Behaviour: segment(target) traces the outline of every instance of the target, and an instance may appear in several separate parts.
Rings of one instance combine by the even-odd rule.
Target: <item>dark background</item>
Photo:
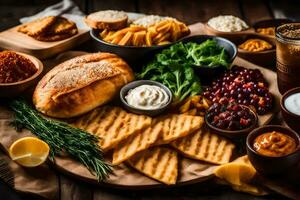
[[[73,0],[76,2],[83,12],[88,13],[99,10],[108,9],[124,10],[130,12],[139,12],[149,14],[167,15],[175,17],[189,24],[201,21],[205,21],[214,16],[222,14],[231,14],[240,17],[245,20],[250,24],[256,21],[276,17],[276,18],[287,17],[300,20],[300,14],[299,10],[300,6],[300,1],[294,0],[213,0]],[[19,18],[22,17],[32,15],[42,10],[48,6],[59,2],[59,0],[0,0],[0,30],[3,30],[19,23]]]
[[[237,16],[245,20],[250,25],[257,21],[266,19],[279,18],[290,18],[296,20],[300,20],[300,1],[294,0],[225,0],[221,1],[213,0],[183,0],[179,1],[173,0],[74,0],[84,13],[88,13],[99,10],[109,9],[122,10],[130,12],[139,12],[147,14],[168,15],[179,19],[188,24],[195,23],[201,21],[203,22],[214,16],[224,14],[229,14]],[[272,195],[265,197],[256,197],[246,194],[236,192],[225,186],[216,185],[213,180],[203,183],[172,189],[157,190],[137,191],[129,191],[98,188],[94,186],[83,183],[62,175],[58,175],[61,187],[60,196],[60,200],[108,200],[131,199],[151,200],[154,199],[182,199],[187,200],[191,199],[206,200],[279,200],[287,198],[278,195]],[[57,0],[0,0],[0,31],[1,31],[19,24],[19,18],[32,15],[44,9],[48,6],[60,2]],[[7,200],[20,198],[30,200],[38,199],[29,195],[19,194],[15,194],[0,181],[0,199]],[[82,46],[75,49],[82,50]]]

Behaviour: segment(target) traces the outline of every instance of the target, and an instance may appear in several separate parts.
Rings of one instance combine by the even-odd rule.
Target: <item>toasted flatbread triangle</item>
[[[180,115],[168,115],[161,117],[157,120],[162,121],[163,121],[164,126],[163,131],[163,133],[156,143],[156,145],[163,144],[167,144],[174,140],[188,135],[192,133],[196,130],[201,128],[204,122],[204,121],[203,117],[197,116],[191,116],[182,114]]]
[[[26,34],[30,36],[35,36],[40,35],[45,33],[51,25],[55,23],[56,19],[56,17],[54,16],[47,16],[33,21],[25,24],[19,27],[18,30],[18,31]]]
[[[48,33],[47,34],[47,35],[56,34],[69,34],[71,30],[76,29],[76,24],[63,17],[60,17],[58,16],[55,22],[50,28]]]
[[[174,184],[176,183],[178,172],[178,159],[177,152],[168,148],[164,147],[153,147],[151,148],[143,151],[137,154],[128,160],[129,165],[136,169],[142,173],[152,178],[161,182],[169,185]]]
[[[163,126],[163,122],[153,122],[152,125],[144,130],[140,131],[140,133],[131,136],[127,138],[118,145],[115,148],[113,154],[113,159],[112,163],[113,165],[117,165],[128,159],[138,152],[139,152],[146,149],[155,143],[155,142],[158,138],[162,132]]]
[[[115,147],[119,142],[132,135],[133,135],[150,126],[152,119],[149,117],[142,115],[137,115],[128,113],[119,107],[104,106],[93,110],[93,111],[77,119],[73,124],[74,126],[82,129],[90,133],[100,137],[99,144],[103,150],[103,151],[107,151]]]
[[[181,153],[186,156],[194,159],[204,161],[215,164],[223,164],[229,162],[233,152],[235,145],[228,140],[216,134],[211,133],[207,128],[202,128],[185,137],[179,139],[172,142],[171,145]]]

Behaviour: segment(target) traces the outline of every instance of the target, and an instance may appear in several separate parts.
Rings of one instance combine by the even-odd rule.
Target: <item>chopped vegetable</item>
[[[142,79],[148,79],[160,82],[167,86],[171,90],[173,94],[175,103],[180,102],[187,97],[196,95],[201,93],[202,89],[199,77],[196,75],[194,69],[203,66],[207,66],[211,67],[218,66],[223,66],[227,68],[231,65],[228,61],[228,56],[224,48],[219,46],[215,40],[207,40],[200,44],[195,43],[191,42],[184,44],[181,42],[171,46],[155,56],[155,58],[145,66],[139,74],[137,74],[137,78]]]
[[[172,91],[175,103],[179,102],[183,100],[189,96],[193,96],[198,94],[202,91],[201,84],[199,78],[195,74],[193,68],[188,65],[184,64],[180,64],[171,62],[165,65],[160,63],[156,60],[153,62],[148,64],[146,68],[141,72],[143,73],[138,74],[138,78],[143,79],[149,79],[155,81],[161,82],[165,85]],[[156,58],[159,59],[159,54]]]
[[[86,166],[91,172],[95,174],[99,181],[104,180],[112,170],[111,166],[105,162],[102,156],[102,152],[98,144],[98,139],[97,137],[82,130],[77,128],[74,128],[65,123],[59,121],[47,119],[41,116],[37,111],[33,109],[23,100],[13,100],[10,104],[10,106],[15,113],[15,119],[13,123],[17,130],[21,130],[23,128],[30,130],[30,131],[48,144],[50,148],[50,159],[54,160],[53,159],[55,155],[58,155],[63,152],[67,152],[69,154],[74,158]]]

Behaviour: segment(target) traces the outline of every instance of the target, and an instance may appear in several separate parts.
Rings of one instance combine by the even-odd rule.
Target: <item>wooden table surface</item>
[[[79,7],[86,13],[99,10],[108,9],[124,10],[130,12],[139,12],[149,14],[166,15],[175,17],[189,24],[195,23],[201,21],[203,22],[214,16],[224,14],[231,14],[240,17],[250,24],[260,20],[266,19],[287,17],[295,19],[299,19],[300,15],[298,11],[300,7],[295,1],[289,0],[274,1],[260,0],[225,0],[221,1],[213,0],[185,0],[187,1],[166,0],[75,0]],[[236,192],[225,186],[216,185],[213,179],[206,182],[178,188],[159,190],[133,191],[128,191],[104,188],[97,187],[80,182],[63,175],[58,174],[60,182],[60,200],[108,200],[131,199],[141,199],[145,200],[156,199],[195,199],[204,200],[208,199],[221,200],[235,200],[233,199],[243,200],[287,199],[286,198],[276,194],[265,197],[256,197],[246,194]],[[19,18],[31,15],[42,10],[48,6],[58,2],[57,0],[49,0],[45,1],[37,0],[1,0],[0,5],[0,31],[19,24]],[[18,195],[12,194],[8,188],[0,186],[1,199],[38,199],[28,195]],[[92,49],[88,49],[89,45],[84,44],[76,48],[78,50],[86,50],[93,51]],[[280,115],[272,121],[272,125],[280,123]]]

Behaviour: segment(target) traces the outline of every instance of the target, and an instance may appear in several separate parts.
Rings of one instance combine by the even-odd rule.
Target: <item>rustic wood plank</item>
[[[162,1],[158,0],[138,0],[138,11],[142,13],[159,15],[170,16],[177,18],[189,24],[195,23],[201,21],[203,22],[206,21],[212,17],[219,15],[230,14],[241,17],[241,14],[237,0],[229,0],[223,3],[217,0],[198,0],[180,1],[166,0]]]
[[[92,200],[93,198],[93,193],[91,188],[90,190],[90,185],[86,184],[83,182],[78,182],[74,180],[64,176],[60,176],[60,200]]]
[[[105,0],[107,1],[101,0],[102,1],[96,0],[86,0],[89,1],[88,10],[89,12],[93,12],[101,10],[108,10],[106,9],[115,10],[121,10],[129,12],[136,12],[136,7],[135,0]]]
[[[240,0],[242,10],[244,18],[247,22],[249,25],[253,25],[256,22],[262,20],[271,19],[273,18],[273,14],[270,11],[269,6],[268,8],[268,3],[267,1],[259,0],[254,0],[250,1],[246,0]]]

